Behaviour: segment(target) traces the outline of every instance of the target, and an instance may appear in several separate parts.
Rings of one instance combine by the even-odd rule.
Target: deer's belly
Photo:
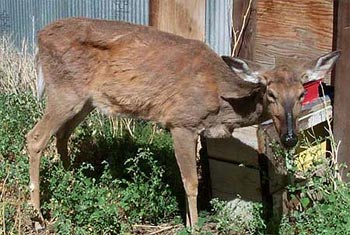
[[[210,138],[227,138],[231,137],[232,133],[232,130],[225,125],[222,124],[211,127],[207,128],[206,128],[203,133],[205,137]]]

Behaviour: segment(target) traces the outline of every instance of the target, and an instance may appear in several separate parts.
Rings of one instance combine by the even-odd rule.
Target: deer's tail
[[[40,100],[43,96],[45,89],[45,84],[43,72],[42,68],[42,64],[41,64],[38,51],[36,53],[35,60],[36,64],[37,78],[36,84],[37,92],[37,99]]]

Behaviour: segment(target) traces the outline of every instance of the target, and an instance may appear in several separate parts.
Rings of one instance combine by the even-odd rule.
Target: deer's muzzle
[[[287,133],[283,134],[281,137],[281,141],[284,147],[287,148],[292,148],[297,144],[298,140],[298,138],[294,131],[293,119],[293,115],[291,112],[287,112],[286,115],[286,119]]]
[[[294,133],[290,134],[292,135],[286,134],[282,135],[281,140],[282,143],[285,148],[292,148],[297,144],[298,140],[298,138],[296,134]]]

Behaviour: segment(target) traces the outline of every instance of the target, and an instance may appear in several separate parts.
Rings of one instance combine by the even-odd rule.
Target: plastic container
[[[322,79],[314,81],[312,81],[305,84],[304,85],[305,91],[306,89],[306,94],[302,103],[303,105],[311,102],[318,98],[319,98],[319,87],[322,81]]]

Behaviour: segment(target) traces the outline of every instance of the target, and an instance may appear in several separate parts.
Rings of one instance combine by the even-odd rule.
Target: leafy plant
[[[296,210],[285,216],[283,219],[280,230],[280,234],[350,234],[350,203],[350,191],[348,185],[339,182],[337,188],[335,189],[331,186],[323,184],[318,184],[321,182],[315,182],[314,188],[316,186],[321,193],[321,200],[316,200],[307,196],[308,188],[301,188],[300,191],[304,194],[300,200],[307,198],[306,203],[302,204],[304,209],[300,211]]]
[[[298,161],[294,156],[286,159],[292,164],[287,164],[290,175],[297,175],[305,180],[291,180],[288,186],[289,198],[295,202],[298,206],[292,209],[289,214],[285,215],[282,220],[280,227],[280,234],[286,235],[291,234],[345,234],[350,234],[350,192],[348,184],[340,181],[338,174],[340,167],[333,161],[336,154],[336,148],[332,147],[332,151],[327,155],[320,155],[317,151],[310,154],[316,155],[311,157],[313,159],[308,168],[301,172],[297,167]],[[317,145],[326,140],[333,146],[337,146],[330,131],[329,135],[326,139],[314,138],[313,141],[308,141],[308,138],[303,138],[302,144],[308,148]]]
[[[21,154],[25,141],[25,136],[29,130],[29,128],[32,124],[38,117],[40,114],[40,110],[39,106],[35,101],[32,96],[27,93],[16,94],[12,93],[6,93],[0,95],[0,137],[1,135],[0,144],[0,151],[2,155],[8,157],[12,157],[16,155]]]
[[[128,216],[130,221],[135,222],[161,223],[174,216],[178,209],[176,199],[171,193],[169,186],[163,182],[164,169],[159,165],[158,161],[154,159],[153,153],[148,149],[139,149],[136,157],[128,159],[125,163],[126,170],[131,176],[131,181],[123,180],[120,182],[125,185],[125,189],[121,194],[121,205],[123,209]]]
[[[76,172],[72,171],[65,171],[62,166],[59,164],[50,168],[50,174],[47,180],[50,180],[49,185],[49,189],[51,192],[51,199],[43,205],[44,211],[47,217],[51,217],[55,221],[54,225],[58,234],[69,234],[73,232],[76,234],[86,234],[94,232],[96,234],[115,234],[120,232],[123,214],[120,212],[120,208],[118,204],[119,194],[120,189],[117,181],[113,180],[106,167],[100,179],[90,178],[83,174],[84,170],[93,168],[92,166],[84,163]]]
[[[78,234],[88,234],[92,231],[97,234],[113,234],[120,233],[126,229],[130,229],[131,224],[140,222],[156,224],[173,218],[178,210],[176,199],[170,190],[169,186],[165,184],[163,178],[164,170],[154,157],[152,152],[148,149],[140,149],[135,157],[128,159],[125,163],[125,171],[130,177],[119,179],[115,179],[111,173],[111,166],[104,160],[104,168],[101,175],[97,174],[98,178],[93,178],[94,172],[94,167],[90,164],[82,164],[78,170],[74,171],[65,171],[61,164],[49,166],[50,169],[46,170],[44,185],[48,185],[50,198],[44,205],[46,217],[48,217],[55,221],[56,230],[63,234],[68,232]]]

